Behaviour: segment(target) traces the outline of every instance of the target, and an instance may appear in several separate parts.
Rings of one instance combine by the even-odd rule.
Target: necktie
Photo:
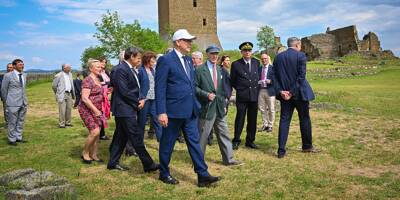
[[[138,74],[137,74],[135,69],[131,68],[131,72],[132,71],[138,86],[140,89],[140,83],[138,79]]]
[[[19,80],[21,87],[23,86],[22,73],[20,73],[19,75],[18,73],[19,79]]]
[[[216,64],[214,64],[213,67],[213,77],[214,87],[217,91],[218,84],[217,71],[217,69]]]
[[[262,67],[262,69],[261,80],[264,81],[265,81],[266,78],[265,76],[265,72],[266,68],[264,67]],[[261,84],[262,87],[266,87],[266,86],[265,82],[262,82],[262,86]]]
[[[186,59],[186,56],[182,56],[182,57],[184,61],[185,67],[184,65],[186,74],[190,80],[190,69],[189,64]]]
[[[251,69],[250,62],[247,62],[246,65],[249,71],[250,73],[251,71]]]

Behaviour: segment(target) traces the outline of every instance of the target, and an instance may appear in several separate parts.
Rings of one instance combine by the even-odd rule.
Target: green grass
[[[180,184],[176,186],[166,185],[157,180],[158,173],[145,174],[138,159],[122,157],[121,161],[133,169],[123,173],[106,170],[106,166],[97,164],[88,166],[81,163],[79,158],[87,133],[76,110],[72,111],[74,127],[66,129],[57,128],[57,112],[55,99],[52,93],[50,83],[39,83],[29,87],[27,91],[30,104],[24,134],[29,143],[13,147],[6,145],[7,140],[5,130],[0,128],[0,174],[16,169],[31,168],[38,170],[49,170],[67,178],[76,188],[80,199],[400,199],[400,122],[399,85],[400,65],[393,61],[386,61],[394,63],[382,65],[377,74],[339,79],[333,78],[312,80],[311,84],[317,94],[317,102],[334,103],[343,105],[345,109],[311,109],[313,127],[314,144],[323,151],[318,154],[304,154],[300,152],[301,142],[297,115],[294,115],[288,142],[288,156],[282,160],[276,158],[279,111],[272,135],[258,132],[256,142],[260,149],[252,150],[242,147],[234,153],[237,159],[245,162],[245,166],[235,167],[226,167],[222,165],[219,150],[216,144],[207,148],[206,161],[212,174],[223,176],[223,180],[215,187],[207,188],[196,188],[196,177],[191,166],[189,154],[184,144],[176,144],[171,165],[172,174],[180,180]],[[158,160],[158,145],[155,140],[145,139],[148,150],[154,159]],[[108,161],[108,148],[110,141],[102,141],[100,145],[100,156]],[[228,125],[233,136],[235,108],[231,105],[228,117]],[[325,69],[328,63],[337,61],[318,61],[309,64],[316,69]],[[350,61],[344,61],[343,66],[350,66],[361,61],[354,58]],[[111,136],[114,130],[114,123],[110,119],[110,126],[106,133]],[[324,72],[310,72],[310,77]],[[257,124],[261,125],[260,115]]]

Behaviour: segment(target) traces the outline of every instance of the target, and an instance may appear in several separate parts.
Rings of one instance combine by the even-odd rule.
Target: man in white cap
[[[208,138],[212,128],[214,127],[215,132],[222,157],[223,163],[225,165],[239,165],[242,163],[233,159],[233,153],[232,144],[229,137],[229,131],[226,119],[226,110],[225,91],[223,85],[224,79],[223,81],[222,69],[217,65],[220,49],[216,46],[212,45],[206,48],[207,57],[207,61],[196,69],[196,94],[201,104],[200,123],[200,143],[203,153],[205,154]]]
[[[172,39],[174,44],[174,50],[158,59],[157,65],[156,78],[155,82],[156,102],[157,112],[160,123],[163,127],[159,150],[160,170],[160,174],[159,179],[165,183],[174,185],[180,182],[170,175],[169,165],[174,146],[180,130],[183,130],[186,142],[195,171],[198,176],[198,186],[203,187],[208,186],[220,180],[220,177],[211,176],[208,171],[208,168],[204,160],[204,155],[201,150],[199,143],[198,118],[200,109],[200,105],[196,98],[195,83],[195,73],[192,61],[187,55],[191,51],[192,41],[197,37],[190,35],[186,29],[180,29],[175,32]]]

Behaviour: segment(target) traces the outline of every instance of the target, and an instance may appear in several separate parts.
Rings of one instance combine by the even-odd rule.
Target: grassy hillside
[[[166,185],[158,181],[158,173],[144,174],[138,158],[122,158],[122,162],[133,168],[128,172],[121,173],[107,170],[105,164],[93,165],[83,165],[79,158],[87,132],[83,126],[76,109],[73,113],[73,128],[59,129],[57,125],[57,112],[55,99],[49,83],[36,84],[28,89],[30,104],[24,134],[29,143],[13,147],[7,146],[6,131],[0,128],[0,174],[11,170],[31,167],[40,170],[49,170],[66,177],[76,186],[80,199],[400,199],[400,104],[398,100],[400,93],[400,65],[398,61],[372,62],[352,59],[339,62],[335,61],[310,63],[308,68],[312,86],[317,94],[317,100],[313,103],[341,106],[315,109],[311,110],[313,126],[314,144],[323,151],[318,154],[304,154],[300,152],[301,142],[298,121],[295,116],[290,131],[288,146],[288,156],[283,159],[277,159],[275,155],[277,148],[277,129],[279,114],[272,134],[258,132],[256,142],[260,149],[252,150],[242,147],[234,153],[237,159],[245,162],[245,166],[235,167],[228,167],[221,165],[221,158],[217,144],[207,148],[206,160],[212,175],[223,175],[223,179],[217,186],[210,188],[197,188],[195,184],[197,180],[190,163],[190,157],[184,144],[176,144],[171,165],[172,174],[180,180],[180,184],[176,186]],[[355,67],[354,72],[365,71],[358,66],[377,66],[376,73],[334,77],[325,77],[321,75],[333,73],[328,70],[340,67]],[[154,159],[158,160],[158,143],[154,140],[145,139],[147,147]],[[108,148],[110,141],[102,142],[100,146],[100,156],[108,161]],[[235,110],[232,105],[228,118],[232,137]],[[111,126],[106,133],[111,136],[115,125],[110,121]],[[261,118],[257,120],[260,127]]]

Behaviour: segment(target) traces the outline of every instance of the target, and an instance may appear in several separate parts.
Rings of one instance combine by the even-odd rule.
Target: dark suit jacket
[[[190,69],[190,80],[188,77],[177,55],[174,50],[158,59],[156,69],[155,85],[156,101],[157,114],[161,114],[166,113],[171,118],[183,119],[190,118],[193,114],[197,116],[201,107],[195,95],[195,73],[192,61],[189,57],[185,57]]]
[[[122,63],[114,67],[111,74],[111,80],[113,88],[113,91],[111,105],[111,111],[115,117],[133,117],[137,116],[139,96],[140,90],[139,92],[139,87],[135,78],[134,73],[126,62],[122,62]]]
[[[229,71],[222,67],[221,68],[221,73],[223,77],[223,86],[225,93],[225,98],[229,100],[232,95],[232,87],[230,82],[231,82]]]
[[[139,74],[140,88],[140,99],[145,99],[150,88],[150,83],[148,75],[146,70],[144,66],[143,65],[139,68],[138,72],[139,70],[138,76]],[[153,75],[154,77],[155,73],[154,70],[155,69],[151,68],[151,72]]]
[[[76,97],[81,96],[81,88],[82,80],[78,79],[74,79],[73,82],[75,94]]]
[[[269,96],[275,96],[275,91],[274,84],[275,80],[273,68],[273,65],[269,65],[268,68],[267,77],[265,78],[271,80],[271,82],[269,85],[268,83],[266,88]],[[261,65],[258,70],[259,72],[259,80],[261,80],[262,71],[263,65]],[[260,84],[260,88],[261,90],[261,86]]]
[[[244,58],[240,58],[240,59],[233,62],[232,64],[230,77],[231,79],[231,83],[232,87],[236,89],[236,101],[241,102],[258,102],[258,80],[259,79],[258,68],[260,66],[260,62],[254,58],[251,59],[251,72],[250,72],[243,59]]]
[[[208,64],[204,63],[196,68],[196,94],[201,104],[201,108],[200,117],[204,119],[212,119],[216,113],[219,118],[225,116],[225,92],[223,86],[224,78],[223,80],[222,69],[217,65],[217,73],[218,85],[217,89],[215,89],[213,80],[207,65]],[[212,93],[216,94],[216,97],[211,103],[208,99],[208,93]]]
[[[274,61],[273,66],[276,82],[275,86],[276,90],[277,98],[281,100],[280,93],[282,91],[290,91],[294,99],[306,101],[310,101],[315,99],[313,91],[311,87],[306,79],[306,63],[307,59],[304,53],[295,50],[291,48],[277,55]]]

